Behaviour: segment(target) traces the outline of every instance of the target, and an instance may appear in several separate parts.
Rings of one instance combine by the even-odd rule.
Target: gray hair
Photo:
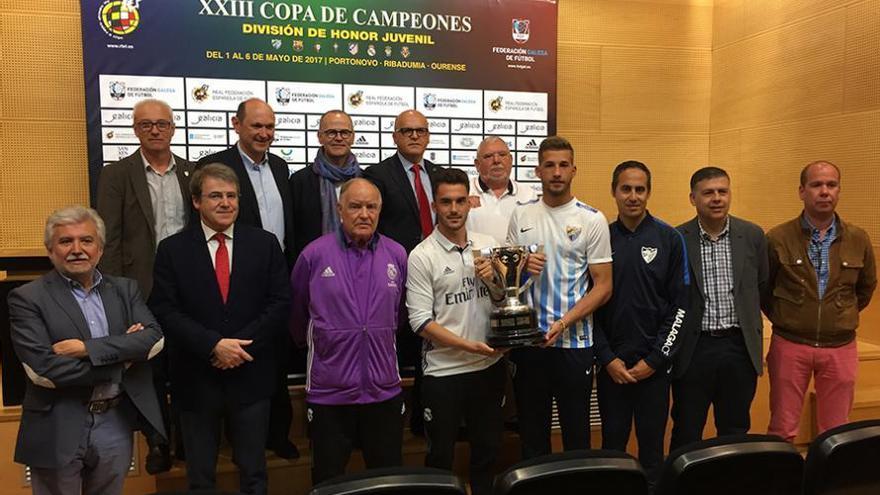
[[[489,143],[497,141],[505,145],[508,149],[510,151],[506,141],[498,135],[489,135],[484,138],[479,144],[477,150],[477,157],[479,160],[482,149]]]
[[[53,240],[54,232],[57,227],[78,224],[90,221],[95,224],[100,245],[104,246],[106,239],[106,229],[104,221],[94,209],[78,205],[72,205],[56,210],[47,218],[44,233],[44,244],[47,249],[51,249],[51,244]]]
[[[133,107],[132,116],[134,121],[134,117],[141,108],[147,105],[153,104],[161,107],[166,110],[171,118],[172,125],[174,122],[173,111],[170,105],[166,102],[158,99],[152,98],[149,98],[138,101]]]
[[[190,182],[190,193],[193,198],[200,198],[203,191],[203,183],[205,179],[209,177],[225,182],[234,184],[238,192],[239,190],[239,182],[236,172],[223,163],[215,162],[199,166],[193,175]]]

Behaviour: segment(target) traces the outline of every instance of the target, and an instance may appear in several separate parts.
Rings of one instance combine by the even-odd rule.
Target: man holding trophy
[[[516,207],[509,223],[507,242],[512,245],[544,245],[543,254],[528,255],[529,272],[538,274],[528,292],[537,314],[537,326],[544,335],[544,342],[538,347],[522,347],[511,350],[510,358],[514,365],[514,387],[516,395],[523,458],[527,459],[551,453],[550,433],[552,401],[555,397],[561,425],[564,451],[590,448],[589,403],[593,379],[593,313],[610,298],[612,287],[612,255],[608,225],[602,213],[576,199],[570,190],[576,171],[571,143],[563,138],[555,136],[543,140],[539,148],[536,175],[542,182],[542,197]]]
[[[486,344],[492,301],[493,270],[489,259],[474,256],[482,250],[489,251],[498,243],[490,236],[469,231],[465,227],[470,206],[468,200],[468,177],[463,171],[455,169],[436,169],[433,179],[433,209],[437,219],[437,228],[411,252],[408,263],[407,302],[411,327],[423,338],[423,355],[424,379],[421,385],[424,423],[428,447],[426,466],[451,470],[459,427],[465,420],[470,446],[470,471],[472,494],[491,494],[494,465],[500,445],[503,426],[502,407],[505,379],[505,368],[500,352]]]

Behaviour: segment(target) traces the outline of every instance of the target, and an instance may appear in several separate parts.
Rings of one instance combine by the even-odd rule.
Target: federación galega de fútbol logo
[[[282,105],[286,105],[290,103],[291,97],[291,92],[289,88],[284,86],[281,86],[276,89],[275,94],[276,98],[276,102]]]
[[[512,19],[512,37],[515,42],[519,44],[524,44],[530,39],[530,19]]]
[[[126,95],[126,87],[125,82],[117,81],[110,82],[108,87],[111,98],[116,101],[120,101],[124,99]]]
[[[110,36],[119,39],[134,32],[138,27],[140,23],[139,0],[105,0],[98,9],[99,22],[103,30]]]

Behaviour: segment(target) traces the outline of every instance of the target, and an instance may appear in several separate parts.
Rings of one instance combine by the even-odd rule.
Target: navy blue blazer
[[[254,189],[251,183],[240,154],[236,144],[226,150],[206,156],[198,161],[196,168],[215,162],[222,163],[233,169],[237,175],[240,185],[239,212],[236,224],[244,224],[262,228],[259,206]],[[288,263],[288,270],[292,268],[295,258],[293,258],[292,237],[294,228],[293,223],[293,211],[291,201],[290,190],[288,186],[289,170],[285,159],[268,152],[269,166],[282,200],[285,229],[284,250]],[[199,225],[198,212],[194,211],[193,221],[189,222],[195,225]]]
[[[417,201],[411,184],[397,153],[393,155],[379,163],[365,168],[362,176],[375,184],[380,191],[383,202],[378,227],[379,232],[401,244],[409,254],[422,240],[422,233]],[[435,166],[427,160],[423,160],[425,170],[432,181]],[[430,188],[432,184],[424,184],[424,187]]]
[[[149,301],[150,307],[165,331],[173,395],[181,410],[197,410],[202,402],[202,392],[219,386],[228,397],[242,405],[271,397],[273,391],[277,357],[272,343],[285,332],[289,308],[289,294],[286,262],[274,235],[258,228],[236,222],[234,229],[229,295],[224,305],[204,234],[200,223],[165,239],[159,244],[154,271],[154,288]],[[231,370],[220,370],[210,365],[213,349],[221,338],[252,339],[254,343],[244,349],[255,359]]]

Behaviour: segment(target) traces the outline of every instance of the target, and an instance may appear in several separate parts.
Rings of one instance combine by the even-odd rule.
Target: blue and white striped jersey
[[[558,207],[549,207],[540,198],[515,207],[508,229],[508,243],[516,245],[543,244],[546,257],[544,269],[529,291],[532,306],[537,310],[538,325],[542,332],[546,332],[555,320],[559,319],[583,297],[587,294],[592,284],[588,265],[612,262],[612,254],[608,224],[603,213],[573,198],[570,202]],[[592,346],[593,319],[591,315],[581,321],[569,322],[569,326],[557,340],[555,346],[561,348],[588,348]]]

